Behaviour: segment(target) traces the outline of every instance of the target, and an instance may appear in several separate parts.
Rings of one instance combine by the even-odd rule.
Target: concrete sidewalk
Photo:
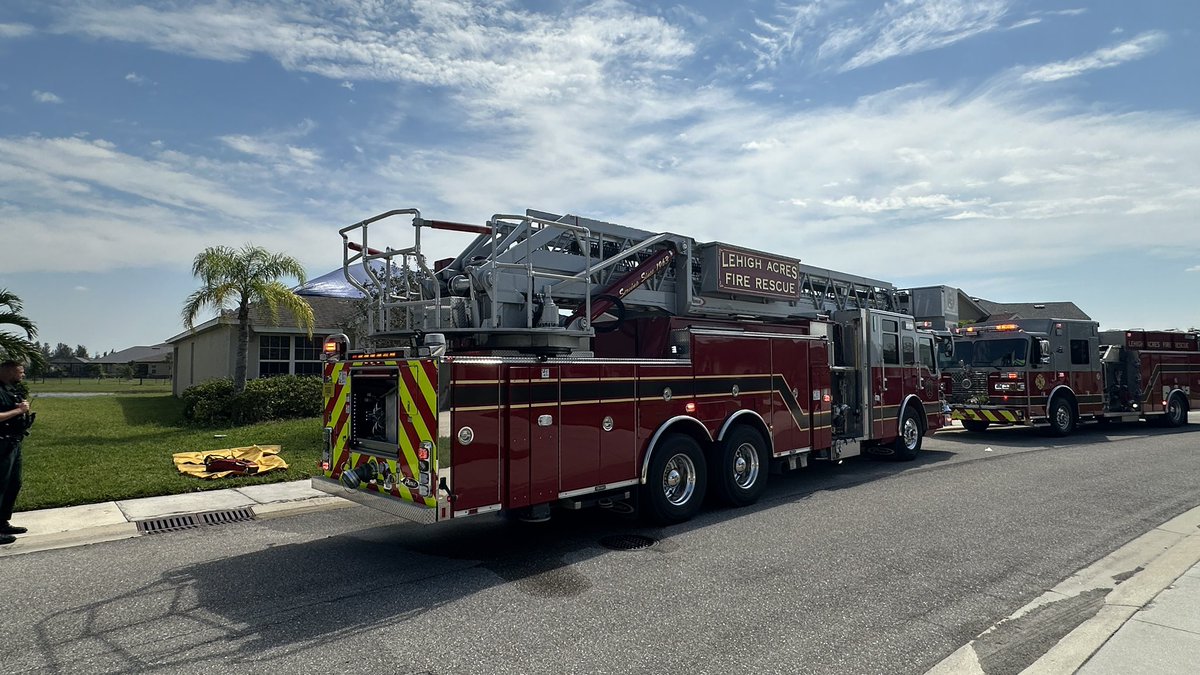
[[[355,506],[352,502],[312,489],[308,480],[296,481],[110,502],[15,513],[11,521],[13,525],[29,528],[29,533],[18,536],[15,543],[0,547],[1,557],[141,536],[137,523],[163,518],[237,509],[250,509],[256,520],[308,511]]]
[[[1192,675],[1200,672],[1200,564],[1191,568],[1126,621],[1077,672],[1081,675],[1124,675],[1130,673],[1152,673],[1166,675]]]

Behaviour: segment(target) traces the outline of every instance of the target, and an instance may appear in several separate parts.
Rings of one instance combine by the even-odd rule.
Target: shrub
[[[229,421],[230,403],[233,397],[234,389],[232,380],[228,378],[209,380],[187,388],[181,396],[184,404],[183,415],[186,420],[203,423],[212,423]]]
[[[322,410],[322,382],[319,377],[288,375],[248,380],[244,392],[234,395],[232,379],[211,380],[188,388],[183,394],[185,419],[202,424],[249,424],[269,420],[319,416]]]

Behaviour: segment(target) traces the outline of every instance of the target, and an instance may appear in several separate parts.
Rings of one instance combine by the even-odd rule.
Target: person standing
[[[30,421],[30,405],[16,385],[24,379],[25,369],[21,363],[11,360],[0,363],[0,545],[16,542],[15,535],[26,533],[26,528],[13,526],[9,523],[21,485],[21,442],[26,434]]]

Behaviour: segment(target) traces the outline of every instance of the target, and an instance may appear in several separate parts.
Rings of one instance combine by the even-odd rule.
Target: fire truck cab
[[[955,328],[957,369],[953,371],[947,398],[953,419],[959,419],[968,431],[982,431],[994,424],[1017,424],[1043,427],[1058,437],[1070,434],[1080,422],[1147,419],[1173,427],[1186,423],[1188,410],[1200,401],[1200,357],[1195,334],[1136,331],[1109,331],[1101,333],[1095,321],[1058,319],[1027,319]]]
[[[345,275],[366,297],[367,311],[359,345],[340,335],[326,342],[324,453],[314,487],[417,522],[430,523],[495,511],[540,521],[557,508],[639,509],[662,523],[693,517],[708,493],[734,507],[757,501],[773,471],[798,468],[813,460],[836,461],[864,453],[912,460],[943,419],[933,335],[918,331],[911,316],[898,312],[891,284],[801,264],[793,259],[725,244],[533,210],[521,215],[495,215],[483,225],[426,220],[413,208],[384,213],[342,229]],[[425,228],[475,234],[472,243],[457,257],[428,264],[419,245]],[[397,215],[412,216],[413,247],[372,249],[379,221]],[[368,283],[358,283],[348,269],[362,264]]]

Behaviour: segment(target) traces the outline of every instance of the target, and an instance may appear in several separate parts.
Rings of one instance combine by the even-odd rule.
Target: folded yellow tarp
[[[247,460],[256,464],[259,468],[254,475],[259,475],[273,470],[289,468],[287,463],[278,456],[281,445],[251,445],[253,446],[216,450],[205,452],[192,452],[174,453],[173,460],[180,473],[206,479],[214,479],[224,477],[235,473],[231,471],[208,472],[204,458],[211,456]]]

